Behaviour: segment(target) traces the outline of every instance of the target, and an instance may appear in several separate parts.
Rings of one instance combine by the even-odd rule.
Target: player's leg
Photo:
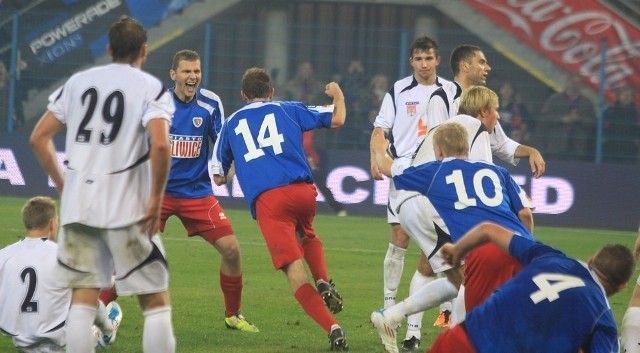
[[[99,288],[104,288],[112,285],[113,263],[109,249],[102,239],[104,230],[76,224],[62,226],[58,239],[59,244],[58,251],[58,263],[62,265],[56,267],[60,285],[73,288],[71,304],[66,322],[67,352],[93,352],[95,345],[95,340],[92,329],[96,317]]]
[[[241,303],[243,284],[243,272],[241,259],[240,246],[232,228],[231,224],[219,202],[213,195],[200,198],[192,199],[175,198],[170,196],[165,196],[165,203],[177,205],[174,212],[182,222],[189,236],[199,235],[208,242],[213,245],[220,255],[219,279],[225,305],[225,327],[232,329],[236,329],[246,332],[259,332],[258,328],[247,320],[241,313]]]
[[[114,258],[116,283],[116,289],[120,296],[134,295],[138,296],[144,317],[143,342],[143,352],[148,353],[174,353],[176,344],[173,331],[168,286],[169,278],[165,252],[159,236],[155,234],[150,240],[148,235],[142,233],[138,224],[128,227],[110,230],[108,235],[104,237]]]
[[[407,316],[407,331],[402,346],[403,351],[412,351],[416,350],[420,347],[421,337],[421,331],[422,321],[424,314],[424,310]],[[417,292],[421,288],[436,279],[436,277],[423,251],[421,254],[417,268],[411,280],[409,294],[410,296]]]
[[[328,308],[333,313],[339,313],[343,308],[343,299],[335,287],[333,280],[329,278],[324,251],[323,244],[313,228],[313,216],[315,213],[316,202],[306,204],[307,210],[304,212],[298,212],[296,222],[296,235],[299,242],[302,247],[304,259],[308,266],[311,273],[317,289]]]
[[[308,316],[321,326],[328,333],[332,350],[348,350],[348,346],[342,330],[335,319],[331,314],[317,291],[309,282],[303,262],[303,249],[297,240],[296,230],[300,217],[308,218],[312,224],[316,192],[314,186],[303,183],[297,183],[263,192],[256,200],[256,219],[263,235],[275,269],[282,270],[286,275],[295,298]]]
[[[636,282],[629,304],[622,321],[621,334],[621,352],[634,353],[640,353],[640,275]]]
[[[398,197],[398,192],[395,188],[393,183],[390,181],[389,196],[387,211],[387,221],[391,227],[391,233],[390,240],[383,264],[383,280],[384,308],[390,307],[396,303],[396,298],[399,285],[403,272],[405,255],[409,242],[409,237],[401,226],[394,208]]]

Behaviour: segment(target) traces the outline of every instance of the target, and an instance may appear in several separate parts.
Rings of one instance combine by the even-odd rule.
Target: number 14
[[[244,154],[245,161],[248,162],[254,159],[264,156],[264,152],[262,149],[266,147],[272,147],[275,155],[281,154],[283,152],[281,144],[285,141],[283,135],[279,133],[276,122],[275,115],[271,113],[265,116],[261,125],[258,135],[256,140],[252,135],[248,123],[246,119],[241,119],[234,131],[238,135],[242,135],[246,147],[248,152]],[[257,140],[258,146],[253,142]]]

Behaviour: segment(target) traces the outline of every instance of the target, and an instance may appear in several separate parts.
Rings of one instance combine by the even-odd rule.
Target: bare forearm
[[[498,246],[508,253],[509,249],[509,244],[513,236],[513,232],[494,223],[484,222],[467,232],[454,246],[458,251],[460,258],[462,258],[469,252],[475,248],[486,243],[491,242]]]

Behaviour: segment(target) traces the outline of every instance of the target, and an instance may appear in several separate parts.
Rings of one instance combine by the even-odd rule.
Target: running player
[[[305,312],[328,333],[330,344],[330,349],[334,351],[347,351],[348,347],[344,332],[330,312],[336,313],[342,310],[342,299],[329,280],[322,243],[313,229],[317,192],[313,184],[312,174],[303,150],[303,133],[314,128],[337,128],[344,124],[346,113],[344,96],[339,86],[333,82],[326,85],[325,93],[333,99],[333,106],[313,111],[301,102],[272,102],[274,91],[270,75],[263,68],[250,68],[243,74],[241,96],[248,104],[227,118],[214,148],[213,162],[215,183],[221,185],[228,177],[232,163],[253,217],[257,221],[270,252],[274,268],[284,272],[296,299]],[[317,290],[309,283],[303,259],[308,265],[316,284]]]

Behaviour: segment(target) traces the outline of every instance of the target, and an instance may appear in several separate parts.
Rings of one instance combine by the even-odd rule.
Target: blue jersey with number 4
[[[259,194],[268,190],[298,182],[313,183],[312,173],[307,162],[303,147],[303,132],[317,128],[330,127],[333,114],[333,106],[321,107],[310,107],[298,102],[275,102],[268,101],[250,103],[233,114],[225,122],[216,144],[214,157],[221,164],[224,174],[228,173],[232,161],[235,161],[235,172],[245,197],[251,207],[251,214],[255,218],[255,201]]]
[[[604,291],[593,272],[589,270],[585,264],[567,257],[561,252],[543,244],[516,236],[511,239],[509,253],[525,266],[519,273],[499,288],[483,303],[468,313],[465,320],[466,329],[471,342],[479,353],[551,353],[576,353],[581,346],[589,353],[609,353],[618,352],[618,337],[615,320]]]
[[[432,219],[436,226],[449,235],[454,243],[473,227],[485,221],[490,221],[501,225],[520,235],[533,239],[532,235],[518,217],[518,212],[524,208],[522,201],[522,190],[511,177],[506,169],[486,162],[472,161],[454,158],[445,158],[444,160],[431,162],[405,169],[402,174],[394,176],[393,180],[397,189],[416,191],[426,196],[433,206]]]

